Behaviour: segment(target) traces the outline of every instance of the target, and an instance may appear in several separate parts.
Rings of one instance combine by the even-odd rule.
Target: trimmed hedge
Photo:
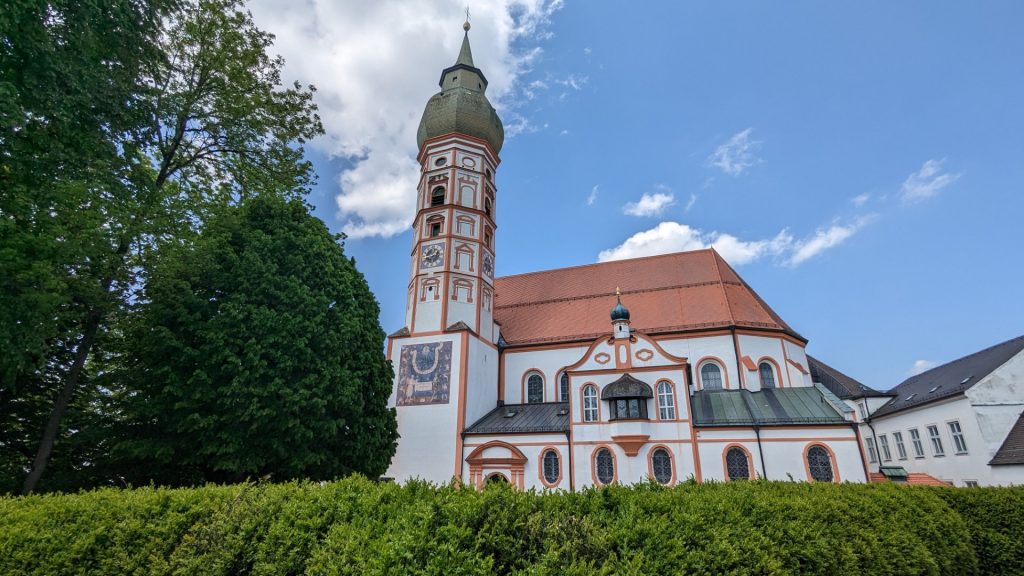
[[[886,485],[843,485],[765,482],[686,484],[670,489],[652,485],[590,489],[575,493],[522,493],[498,485],[481,492],[455,487],[379,484],[355,477],[335,482],[216,486],[187,489],[100,490],[70,495],[46,495],[0,499],[0,574],[177,574],[188,575],[369,574],[698,574],[949,575],[1024,574],[1024,488],[925,489]]]

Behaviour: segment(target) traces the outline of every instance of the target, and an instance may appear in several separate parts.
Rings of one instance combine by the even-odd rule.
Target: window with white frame
[[[938,426],[934,425],[929,425],[927,428],[930,440],[933,450],[933,456],[944,456],[944,450]]]
[[[759,374],[761,382],[761,386],[764,388],[776,388],[774,368],[772,366],[769,362],[761,362],[759,366]]]
[[[598,420],[598,399],[597,390],[594,385],[586,385],[583,390],[583,420],[586,422],[593,422]]]
[[[862,419],[866,419],[868,417],[866,407],[866,402],[861,402],[857,404],[858,406],[859,412]]]
[[[910,429],[909,431],[915,454],[915,458],[924,458],[925,454],[922,441],[918,430],[916,429]]]
[[[660,420],[671,420],[675,419],[675,412],[673,388],[669,382],[665,381],[661,381],[658,385],[658,394],[659,416]]]
[[[874,439],[872,438],[866,438],[866,444],[868,452],[870,463],[877,463],[877,456]]]
[[[564,371],[561,375],[559,382],[559,402],[569,402],[569,375]]]
[[[887,461],[891,461],[891,454],[887,436],[883,434],[879,436],[879,442],[881,450],[883,460],[889,462]]]
[[[954,444],[956,454],[966,454],[968,451],[967,446],[962,429],[958,421],[950,421],[948,425]]]
[[[531,373],[527,379],[527,403],[542,403],[544,395],[544,384],[542,376],[536,373]]]
[[[903,437],[902,432],[893,432],[893,438],[898,458],[901,460],[907,460],[907,452],[905,446]]]
[[[701,377],[702,389],[707,390],[714,390],[723,389],[723,381],[721,368],[715,363],[711,362],[707,362],[700,369]]]

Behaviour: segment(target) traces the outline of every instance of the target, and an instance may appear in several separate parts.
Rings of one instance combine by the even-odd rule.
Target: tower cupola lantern
[[[617,303],[610,313],[613,329],[615,339],[630,338],[630,311],[621,303],[621,291],[617,286],[616,293]]]

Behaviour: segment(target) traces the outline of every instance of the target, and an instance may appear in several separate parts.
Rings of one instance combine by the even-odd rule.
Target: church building
[[[496,278],[498,193],[495,181],[504,135],[502,123],[485,95],[488,80],[472,60],[468,25],[456,63],[441,72],[440,91],[428,100],[417,134],[420,167],[404,327],[389,336],[387,352],[397,372],[390,404],[396,408],[400,440],[387,475],[401,482],[414,477],[445,484],[454,478],[478,487],[486,482],[507,482],[521,489],[576,489],[588,486],[653,481],[669,485],[689,479],[722,481],[761,478],[804,481],[867,481],[863,444],[852,409],[827,388],[812,381],[805,338],[787,325],[713,249],[602,263]]]

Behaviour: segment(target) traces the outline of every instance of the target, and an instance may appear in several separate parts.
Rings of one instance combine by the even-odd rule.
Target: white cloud
[[[906,375],[910,376],[914,376],[922,373],[938,365],[932,361],[921,359],[914,361],[913,365]]]
[[[698,195],[692,192],[688,201],[684,209],[685,212],[689,212],[698,199]]]
[[[850,199],[850,201],[854,206],[858,207],[862,207],[870,199],[871,195],[867,193],[863,193]]]
[[[772,237],[756,240],[743,240],[731,234],[717,231],[706,232],[674,221],[664,221],[651,229],[639,232],[628,238],[621,245],[599,252],[598,262],[632,258],[712,247],[733,265],[744,265],[767,257],[779,264],[795,267],[846,240],[873,219],[874,215],[864,217],[846,226],[835,222],[830,227],[818,229],[812,236],[796,240],[786,228]]]
[[[942,173],[942,165],[946,160],[931,159],[926,161],[918,171],[909,175],[901,186],[900,195],[902,201],[906,204],[917,202],[934,196],[942,189],[956,181],[962,175],[959,173],[953,174],[946,172]]]
[[[661,190],[660,192],[650,193],[644,193],[639,201],[627,203],[622,209],[624,214],[629,215],[642,217],[657,216],[661,215],[665,209],[675,203],[675,198],[670,189],[662,185],[657,185],[656,189]]]
[[[287,59],[283,79],[317,84],[316,99],[327,135],[310,144],[328,155],[349,159],[353,165],[340,175],[337,202],[346,233],[353,238],[394,235],[408,228],[414,212],[417,174],[415,134],[423,107],[436,90],[441,70],[455,61],[462,38],[463,1],[449,0],[427,3],[386,0],[367,2],[360,0],[252,0],[248,6],[260,27],[276,35],[273,51]],[[538,129],[514,109],[530,97],[530,86],[523,86],[521,79],[542,52],[535,44],[547,36],[546,27],[554,13],[562,7],[561,0],[500,0],[473,6],[471,38],[475,63],[484,71],[489,81],[487,95],[505,119],[507,136]]]
[[[874,214],[862,217],[851,223],[843,225],[835,222],[826,228],[820,228],[811,236],[797,242],[793,245],[791,254],[785,263],[790,266],[796,266],[820,254],[825,251],[842,243],[875,218]]]
[[[593,205],[596,200],[598,196],[599,190],[599,186],[595,185],[588,196],[586,202],[588,206]]]
[[[707,159],[708,164],[719,169],[726,174],[738,175],[763,161],[756,155],[756,151],[760,148],[761,142],[750,139],[752,128],[748,128],[731,137],[727,142],[718,146],[714,152]]]
[[[666,221],[651,229],[633,235],[620,245],[614,248],[602,251],[598,256],[598,261],[602,262],[683,251],[695,250],[713,247],[729,262],[736,265],[746,264],[762,257],[779,255],[791,244],[792,238],[785,229],[772,238],[756,241],[743,241],[732,235],[715,232],[707,233],[684,224],[670,221]]]

